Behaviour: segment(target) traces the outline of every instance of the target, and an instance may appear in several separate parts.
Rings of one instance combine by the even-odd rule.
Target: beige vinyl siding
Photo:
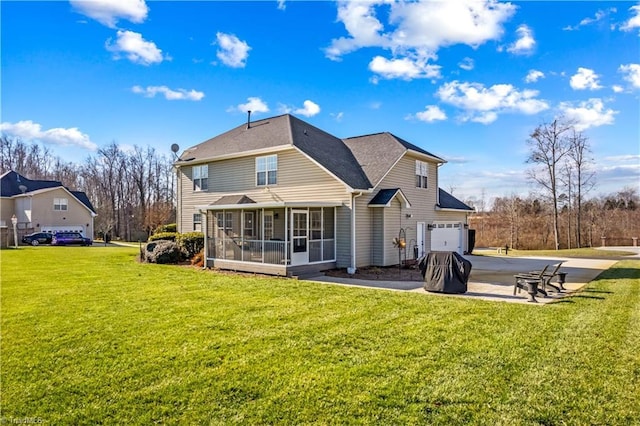
[[[359,218],[358,229],[360,233],[372,236],[375,229],[373,225],[379,225],[379,218],[375,221],[371,220],[373,212],[378,209],[383,210],[384,232],[382,239],[383,263],[381,264],[374,260],[373,249],[364,244],[374,244],[374,238],[357,240],[358,247],[357,251],[359,264],[377,264],[383,266],[394,265],[398,263],[398,254],[392,243],[393,238],[397,237],[401,227],[405,230],[407,246],[407,259],[411,259],[413,255],[413,245],[417,238],[417,222],[431,223],[438,218],[435,210],[437,189],[437,163],[428,161],[428,188],[416,188],[415,183],[415,160],[425,161],[425,159],[405,154],[380,182],[371,194],[367,194],[358,201],[366,206],[380,189],[400,188],[411,204],[410,209],[399,201],[399,197],[394,198],[391,207],[377,208],[367,208],[368,219],[364,220]],[[425,232],[425,248],[431,247],[430,232]],[[362,256],[365,252],[370,254],[367,260]],[[411,214],[412,218],[407,218],[406,214]]]
[[[32,198],[32,214],[31,221],[34,232],[39,231],[44,226],[60,227],[67,226],[81,226],[84,231],[85,236],[93,238],[93,220],[90,212],[85,205],[80,202],[72,195],[61,187],[56,189],[35,194]],[[54,211],[54,198],[67,198],[67,210],[62,210]],[[36,226],[40,223],[40,227]]]
[[[371,215],[372,236],[371,243],[371,264],[377,266],[384,266],[384,252],[383,248],[384,240],[384,208],[371,208]]]
[[[398,253],[398,248],[394,246],[393,239],[398,237],[400,229],[402,227],[402,206],[398,199],[394,197],[389,208],[385,208],[384,217],[385,224],[384,229],[383,245],[384,261],[383,266],[397,265],[399,260]],[[410,239],[408,230],[405,229],[407,236],[407,244]]]
[[[372,265],[372,256],[371,247],[372,243],[371,220],[371,210],[368,206],[370,199],[369,194],[366,194],[357,198],[356,199],[356,267],[360,267]]]
[[[182,194],[180,207],[178,227],[180,232],[193,229],[193,213],[197,212],[196,207],[213,203],[223,196],[243,194],[258,202],[333,202],[341,204],[345,207],[338,207],[336,221],[336,237],[338,241],[336,255],[341,267],[349,266],[350,258],[350,202],[351,196],[344,184],[294,148],[278,152],[277,184],[266,187],[256,185],[255,156],[222,160],[209,163],[208,191],[193,191],[192,166],[181,166],[180,171],[180,190]],[[274,221],[277,233],[284,224],[284,210],[280,210],[279,219]]]
[[[336,266],[340,268],[346,268],[351,266],[351,209],[348,203],[346,206],[337,208],[336,213],[336,236],[337,240],[336,255]]]

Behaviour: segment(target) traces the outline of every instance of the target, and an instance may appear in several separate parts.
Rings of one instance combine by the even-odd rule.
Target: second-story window
[[[268,156],[256,157],[256,185],[259,186],[275,185],[277,182],[277,155],[272,155]]]
[[[415,172],[416,178],[416,187],[421,188],[428,188],[428,163],[416,160]]]
[[[202,165],[200,166],[193,166],[192,170],[193,172],[193,187],[194,191],[204,191],[208,190],[208,165]]]
[[[66,198],[54,198],[54,211],[67,211],[68,209],[68,199]]]

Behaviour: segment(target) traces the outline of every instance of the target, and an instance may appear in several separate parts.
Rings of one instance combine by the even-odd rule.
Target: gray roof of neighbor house
[[[344,143],[350,148],[370,182],[372,182],[375,187],[385,175],[398,160],[402,156],[410,150],[423,155],[430,157],[435,161],[444,163],[445,160],[406,141],[388,132],[379,133],[343,139]]]
[[[436,206],[442,209],[452,209],[461,210],[474,211],[474,209],[439,187],[439,204]]]
[[[180,165],[196,164],[202,162],[244,153],[289,145],[299,149],[350,187],[354,189],[370,189],[372,185],[351,151],[342,140],[289,114],[250,122],[248,127],[246,123],[231,130],[185,150],[175,164]]]
[[[58,181],[38,180],[31,180],[21,175],[14,171],[9,171],[0,177],[0,195],[3,197],[11,197],[25,193],[34,192],[40,190],[61,187],[68,191],[95,214],[95,211],[89,199],[85,193],[81,191],[72,191],[62,185],[62,183]],[[24,191],[22,190],[21,186],[24,186]]]

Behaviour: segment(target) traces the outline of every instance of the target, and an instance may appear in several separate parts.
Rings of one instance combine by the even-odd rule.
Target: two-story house
[[[205,233],[205,254],[208,267],[284,275],[296,275],[337,267],[354,268],[373,265],[385,266],[399,264],[399,251],[394,239],[404,237],[408,259],[431,250],[467,251],[467,215],[472,209],[438,187],[438,168],[445,160],[389,133],[384,133],[340,139],[293,116],[287,114],[244,124],[184,151],[175,164],[178,177],[178,232],[201,230]]]
[[[2,245],[7,245],[8,235],[13,235],[11,218],[15,215],[17,222],[16,226],[19,239],[24,235],[35,232],[77,231],[93,239],[95,211],[90,201],[85,193],[81,191],[74,191],[67,188],[59,181],[38,180],[31,180],[14,171],[9,171],[0,176],[0,229],[2,233]]]

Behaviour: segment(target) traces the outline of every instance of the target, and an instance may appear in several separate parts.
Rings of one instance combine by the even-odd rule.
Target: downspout
[[[355,274],[356,270],[356,201],[355,199],[363,195],[363,191],[360,191],[358,194],[352,193],[351,206],[352,207],[351,212],[351,264],[347,272],[350,274]]]

